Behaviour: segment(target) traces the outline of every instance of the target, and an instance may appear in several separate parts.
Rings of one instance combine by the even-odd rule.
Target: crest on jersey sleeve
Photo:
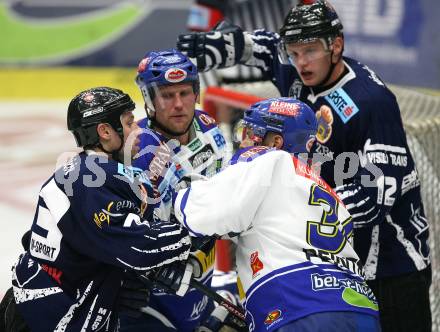
[[[252,276],[253,278],[257,276],[259,271],[263,269],[264,267],[263,263],[261,261],[258,256],[259,255],[258,251],[254,251],[256,252],[252,253],[250,259],[250,263],[253,275]]]

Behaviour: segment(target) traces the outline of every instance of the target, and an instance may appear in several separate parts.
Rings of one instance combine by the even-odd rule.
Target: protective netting
[[[421,182],[421,187],[425,210],[430,226],[430,240],[433,280],[430,292],[433,326],[432,332],[440,332],[440,205],[440,96],[433,95],[395,86],[389,86],[395,94],[399,103],[410,149],[414,157]],[[278,97],[279,93],[269,81],[249,84],[232,84],[225,87],[228,89],[265,98]]]
[[[432,331],[436,332],[440,332],[440,206],[439,208],[440,193],[440,97],[421,93],[407,89],[392,86],[391,88],[396,95],[400,106],[403,120],[407,135],[409,146],[415,160],[421,183],[422,194],[425,210],[430,226],[430,237],[431,257],[433,272],[433,281],[430,292],[433,327]]]

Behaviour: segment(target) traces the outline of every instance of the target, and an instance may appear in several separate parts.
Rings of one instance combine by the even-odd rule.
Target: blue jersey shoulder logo
[[[359,109],[353,101],[343,89],[339,88],[328,95],[325,98],[329,103],[342,120],[344,124],[348,122],[355,114],[359,112]]]

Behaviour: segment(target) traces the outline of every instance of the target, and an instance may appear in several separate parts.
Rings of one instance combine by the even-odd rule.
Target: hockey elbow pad
[[[221,21],[213,31],[207,32],[192,33],[179,35],[176,48],[189,57],[196,59],[198,69],[201,71],[206,71],[217,68],[224,68],[232,66],[240,62],[243,56],[245,48],[245,38],[243,30],[239,27],[231,24],[226,21]]]

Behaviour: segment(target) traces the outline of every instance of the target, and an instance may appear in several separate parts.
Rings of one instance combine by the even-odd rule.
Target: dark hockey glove
[[[29,250],[31,237],[32,232],[33,231],[29,230],[27,232],[23,234],[21,241],[23,247],[25,251]]]
[[[22,317],[18,309],[14,298],[13,291],[12,287],[7,290],[0,304],[0,331],[23,332],[29,332],[31,331],[27,324]]]
[[[179,35],[176,48],[186,55],[191,58],[195,58],[197,62],[197,66],[200,71],[207,71],[211,69],[229,67],[240,62],[244,53],[245,47],[245,39],[243,31],[240,27],[231,24],[226,21],[221,21],[213,31],[192,33]]]
[[[168,293],[177,295],[178,296],[184,296],[188,290],[190,286],[190,281],[192,276],[193,268],[191,264],[184,262],[179,261],[162,267],[155,270],[149,274],[149,278],[154,284],[158,288],[163,290]]]
[[[142,314],[140,310],[142,308],[148,306],[150,296],[150,292],[146,283],[145,280],[140,280],[138,277],[127,272],[125,278],[122,283],[121,288],[119,292],[118,299],[118,312],[134,318],[139,318]]]

